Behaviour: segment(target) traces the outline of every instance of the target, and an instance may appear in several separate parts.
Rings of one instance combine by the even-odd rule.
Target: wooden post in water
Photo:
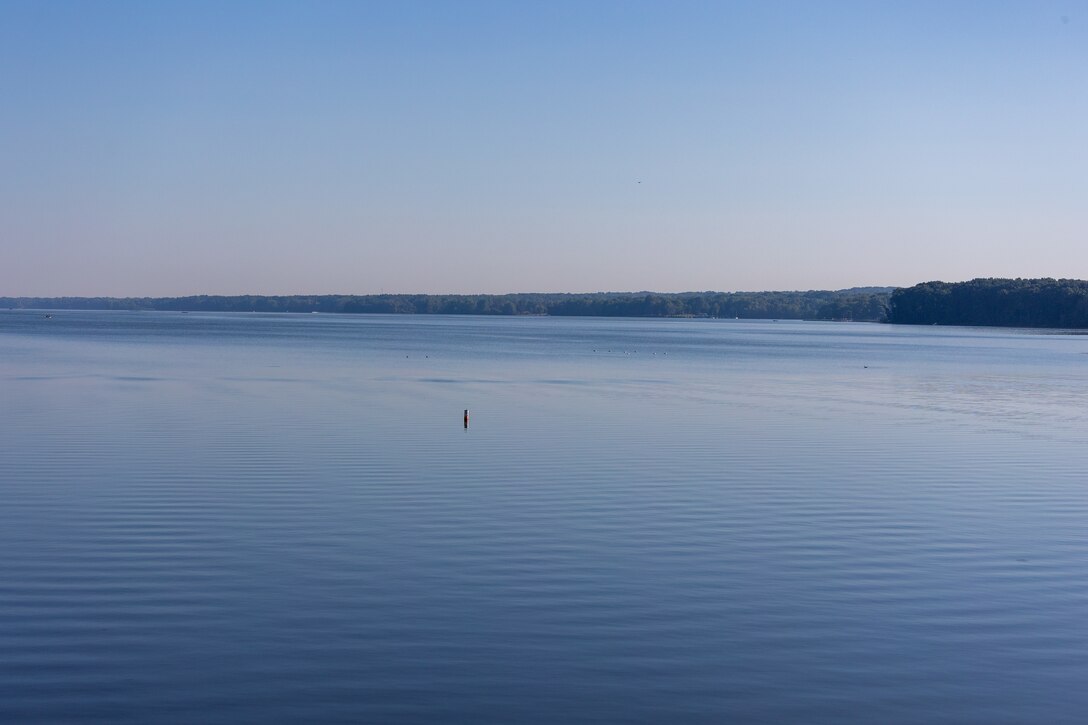
[[[469,410],[465,408],[464,413],[464,428],[468,430],[469,424]]]

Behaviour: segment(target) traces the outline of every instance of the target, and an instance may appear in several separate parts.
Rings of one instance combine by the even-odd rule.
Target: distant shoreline
[[[884,318],[892,288],[857,288],[839,291],[635,293],[520,293],[500,295],[440,295],[418,294],[342,295],[259,295],[116,298],[112,297],[0,297],[0,308],[15,309],[99,310],[139,310],[193,312],[243,312],[433,314],[521,315],[686,318],[800,319],[878,321]]]
[[[647,292],[625,293],[521,293],[494,295],[390,294],[368,295],[204,295],[177,297],[0,297],[0,309],[108,310],[134,311],[401,314],[688,318],[791,319],[884,322],[896,324],[1088,329],[1088,281],[1069,279],[1025,279],[981,278],[961,283],[927,282],[904,288],[863,287],[832,291],[700,292],[665,293]]]

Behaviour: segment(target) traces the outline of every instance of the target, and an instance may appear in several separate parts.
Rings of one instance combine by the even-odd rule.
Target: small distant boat
[[[53,317],[53,315],[52,314],[48,314],[44,316],[46,317],[44,318],[48,319],[52,319]]]

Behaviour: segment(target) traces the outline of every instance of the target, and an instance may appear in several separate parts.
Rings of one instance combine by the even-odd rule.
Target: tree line
[[[1067,328],[1088,328],[1088,281],[1068,279],[1008,279],[987,278],[958,283],[928,282],[905,288],[870,287],[831,291],[703,292],[665,293],[524,293],[497,295],[380,294],[376,295],[206,295],[163,298],[141,297],[0,297],[0,308],[37,309],[126,310],[244,312],[531,315],[630,317],[722,317],[726,318],[885,321],[889,323]]]
[[[246,312],[442,314],[656,317],[718,317],[877,321],[884,318],[891,288],[856,288],[840,291],[633,293],[524,293],[497,295],[380,294],[376,295],[249,295],[227,296],[205,295],[167,298],[59,297],[0,297],[0,307],[23,309],[127,310]]]
[[[890,297],[887,319],[891,323],[1056,328],[1088,328],[1088,281],[1068,279],[1015,279],[981,278],[961,283],[929,282],[895,290]]]

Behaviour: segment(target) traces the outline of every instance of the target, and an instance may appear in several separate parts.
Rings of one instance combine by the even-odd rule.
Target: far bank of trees
[[[959,283],[927,282],[907,288],[857,288],[834,291],[713,292],[661,293],[524,293],[500,295],[252,295],[220,296],[206,295],[170,298],[0,297],[0,308],[246,312],[527,315],[629,317],[718,317],[723,318],[882,321],[900,324],[921,324],[1071,328],[1088,328],[1088,281],[1068,279],[987,279]]]
[[[887,320],[892,323],[1057,328],[1088,328],[1088,281],[1067,279],[1006,279],[988,278],[959,283],[929,282],[895,290],[890,297]]]
[[[779,292],[597,293],[581,294],[527,293],[500,295],[385,295],[197,296],[170,298],[95,298],[73,297],[49,298],[0,298],[0,307],[42,309],[287,312],[430,314],[532,315],[653,317],[725,317],[878,321],[884,318],[891,288],[859,288],[847,290]]]

